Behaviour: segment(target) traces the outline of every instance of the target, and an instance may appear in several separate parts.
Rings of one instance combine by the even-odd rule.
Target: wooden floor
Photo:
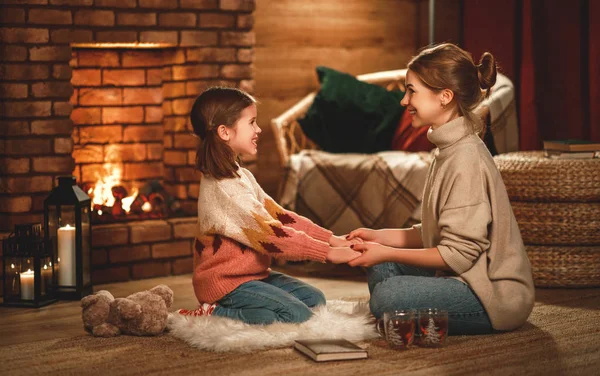
[[[326,374],[330,376],[355,376],[373,375],[394,376],[399,374],[434,375],[597,375],[600,367],[600,288],[592,289],[536,289],[536,304],[528,321],[521,329],[511,332],[480,336],[453,336],[448,345],[440,349],[414,348],[406,352],[394,351],[382,340],[374,339],[361,344],[369,351],[369,359],[349,362],[330,362],[326,364],[316,364],[290,347],[249,353],[221,353],[200,350],[170,335],[151,337],[122,336],[108,339],[90,337],[82,328],[81,311],[78,301],[64,301],[39,309],[28,309],[0,307],[0,375],[25,376],[53,374],[62,375],[142,375],[146,376],[174,374],[273,376]],[[306,281],[321,289],[328,299],[368,297],[368,293],[365,277],[360,269],[339,270],[328,265],[326,270],[287,266],[282,271]],[[191,287],[191,275],[178,276],[96,286],[94,290],[107,289],[118,298],[164,283],[173,288],[175,300],[171,310],[195,307],[197,303]]]
[[[37,309],[25,308],[0,307],[0,346],[32,342],[51,339],[67,338],[85,334],[82,326],[80,301],[60,301],[51,305]],[[167,284],[174,292],[174,303],[170,310],[175,310],[181,308],[194,308],[198,305],[191,286],[191,275],[183,275],[94,286],[94,292],[104,289],[109,291],[116,297],[124,297],[135,292],[149,289],[159,284]],[[311,274],[294,272],[294,270],[283,270],[300,278],[320,289],[325,293],[327,299],[338,299],[344,297],[363,297],[368,296],[368,291],[364,277],[348,275],[346,270],[344,279],[336,278],[332,279],[331,275],[335,276],[335,271],[328,273],[329,279],[316,278],[310,275],[318,274],[318,270],[311,273]]]

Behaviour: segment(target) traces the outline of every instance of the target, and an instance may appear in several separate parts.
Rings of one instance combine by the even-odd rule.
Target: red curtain
[[[485,50],[494,54],[502,72],[515,82],[520,131],[520,149],[525,150],[541,149],[543,140],[575,138],[600,142],[600,2],[592,0],[507,0],[503,1],[463,0],[463,25],[462,44],[477,60]]]

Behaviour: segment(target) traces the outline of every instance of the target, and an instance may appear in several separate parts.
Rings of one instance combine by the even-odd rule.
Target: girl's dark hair
[[[196,156],[196,168],[204,174],[220,179],[236,177],[238,168],[236,155],[229,145],[217,135],[217,128],[222,125],[232,128],[239,119],[243,110],[257,101],[252,96],[239,89],[223,87],[212,87],[200,94],[193,104],[190,115],[191,122],[194,134],[200,138]]]
[[[457,106],[459,114],[465,117],[474,126],[474,131],[479,132],[483,131],[481,120],[473,114],[473,111],[481,101],[489,96],[491,87],[496,83],[497,68],[494,56],[488,52],[483,53],[478,65],[474,64],[471,54],[453,44],[445,43],[429,47],[423,50],[409,62],[407,68],[416,74],[427,87],[435,92],[439,92],[444,89],[450,89],[454,94],[453,100]]]

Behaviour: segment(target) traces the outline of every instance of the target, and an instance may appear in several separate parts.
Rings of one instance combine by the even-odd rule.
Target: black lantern
[[[58,177],[58,184],[44,201],[44,215],[45,237],[53,245],[54,253],[55,276],[54,281],[58,298],[69,300],[79,300],[92,292],[91,275],[91,222],[90,199],[84,191],[76,185],[75,176]]]
[[[4,274],[3,278],[4,286],[3,305],[18,307],[41,307],[57,301],[52,285],[54,268],[53,259],[53,252],[51,244],[42,237],[40,223],[36,224],[15,225],[15,231],[9,237],[3,240],[3,253],[2,257]]]

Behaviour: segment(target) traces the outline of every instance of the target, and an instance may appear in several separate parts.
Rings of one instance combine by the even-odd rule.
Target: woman
[[[408,229],[357,229],[348,234],[348,241],[358,237],[366,243],[353,245],[353,249],[364,253],[349,265],[370,267],[368,273],[371,312],[379,319],[384,312],[396,309],[418,309],[435,307],[449,312],[449,334],[482,334],[519,328],[527,319],[534,304],[534,290],[531,269],[503,181],[487,148],[478,135],[481,125],[473,113],[474,108],[487,96],[496,79],[496,59],[489,53],[484,53],[478,65],[474,63],[469,53],[452,44],[441,44],[424,50],[409,62],[406,78],[406,94],[402,102],[412,116],[412,124],[416,127],[430,126],[427,136],[437,147],[434,160],[429,170],[422,201],[422,223]]]

